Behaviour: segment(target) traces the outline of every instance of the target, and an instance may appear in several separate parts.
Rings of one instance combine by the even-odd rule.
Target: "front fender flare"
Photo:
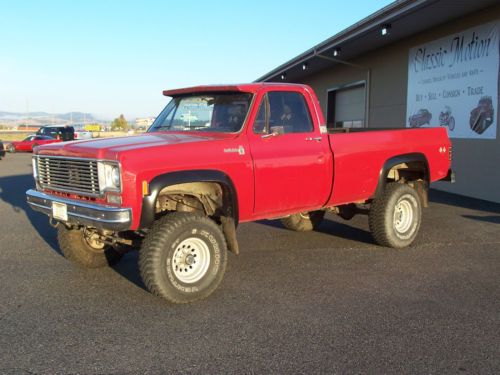
[[[226,209],[225,216],[232,217],[237,226],[238,220],[238,215],[237,192],[230,178],[223,172],[215,170],[189,170],[185,171],[179,171],[162,174],[155,177],[149,182],[149,189],[150,195],[144,196],[142,201],[141,218],[139,228],[147,228],[155,221],[155,206],[158,195],[162,189],[168,186],[193,182],[216,182],[221,184],[225,190],[223,198]]]

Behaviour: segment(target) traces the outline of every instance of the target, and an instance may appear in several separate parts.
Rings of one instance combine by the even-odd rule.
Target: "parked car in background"
[[[31,152],[36,146],[48,144],[52,143],[61,142],[61,140],[48,136],[39,135],[31,135],[21,141],[16,141],[10,142],[7,146],[7,150],[12,153],[20,151]]]
[[[93,138],[93,134],[91,131],[87,131],[83,125],[75,125],[73,126],[74,130],[74,139],[77,140],[91,139]]]
[[[58,139],[62,141],[71,141],[75,139],[75,130],[72,126],[62,125],[49,125],[40,128],[35,135],[40,135],[49,136],[55,139]]]
[[[0,161],[1,159],[1,158],[5,156],[5,151],[3,142],[0,139]]]

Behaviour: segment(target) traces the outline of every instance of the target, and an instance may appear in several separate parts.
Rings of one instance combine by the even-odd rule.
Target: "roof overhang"
[[[355,24],[274,69],[256,80],[256,82],[275,81],[282,81],[281,75],[286,75],[286,81],[295,81],[339,63],[344,63],[366,53],[419,33],[470,13],[498,4],[498,0],[399,0],[392,3]],[[382,36],[381,30],[384,25],[390,25],[390,31],[389,35]],[[336,58],[333,52],[340,49],[340,54]]]

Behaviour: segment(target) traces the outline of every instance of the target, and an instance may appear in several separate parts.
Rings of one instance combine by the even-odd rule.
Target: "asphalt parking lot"
[[[87,270],[68,262],[59,254],[54,231],[44,215],[30,211],[25,203],[24,192],[33,185],[29,154],[8,154],[0,164],[0,374],[68,374],[245,373],[457,373],[484,374],[500,372],[500,205],[437,192],[431,194],[431,207],[424,212],[424,221],[417,243],[407,250],[397,251],[375,245],[370,237],[367,218],[359,216],[348,222],[329,215],[318,232],[298,233],[288,231],[275,221],[242,224],[237,231],[242,255],[230,255],[225,277],[220,287],[209,299],[190,305],[170,305],[148,293],[141,283],[136,263],[137,253],[130,253],[114,268]]]

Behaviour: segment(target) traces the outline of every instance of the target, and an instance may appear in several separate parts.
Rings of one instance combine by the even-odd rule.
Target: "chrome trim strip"
[[[89,158],[73,157],[60,156],[44,154],[35,154],[34,157],[40,157],[58,159],[59,159],[79,160],[84,162],[91,161],[110,162],[120,164],[118,160],[106,159]]]
[[[95,227],[101,229],[106,229],[118,231],[129,230],[132,219],[131,209],[115,207],[105,205],[91,204],[65,198],[57,197],[31,189],[26,192],[27,198],[27,202],[33,210],[40,212],[52,217],[52,202],[63,203],[68,206],[68,222],[83,225]]]

